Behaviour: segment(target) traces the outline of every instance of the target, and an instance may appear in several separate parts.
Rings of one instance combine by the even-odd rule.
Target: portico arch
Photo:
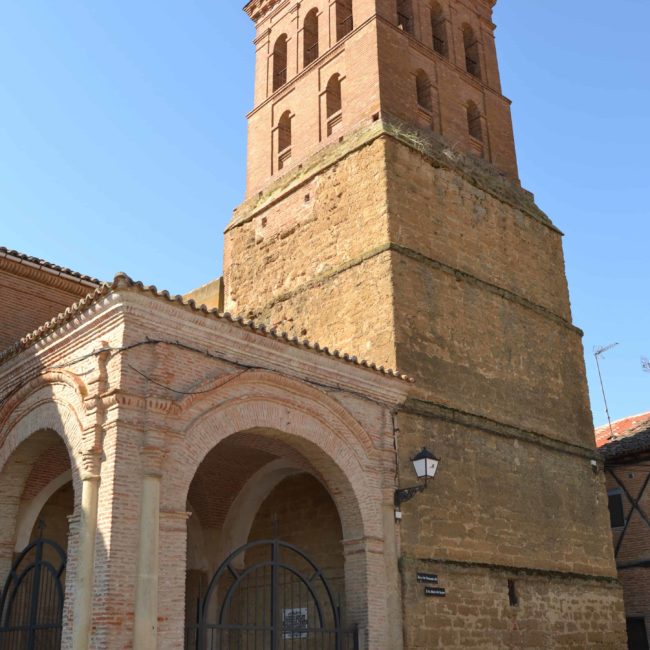
[[[374,445],[369,435],[341,405],[326,394],[304,383],[271,373],[251,371],[192,402],[186,412],[188,424],[169,453],[165,463],[161,486],[161,566],[174,565],[174,572],[162,572],[159,585],[160,621],[159,648],[180,647],[182,626],[179,614],[165,606],[174,600],[169,594],[179,589],[185,577],[178,569],[179,548],[186,544],[186,527],[164,525],[167,518],[177,520],[175,514],[184,511],[190,483],[202,461],[218,445],[232,437],[250,432],[256,436],[295,451],[310,466],[310,473],[318,477],[336,505],[342,526],[349,621],[371,631],[363,644],[378,650],[388,646],[386,600],[369,598],[371,593],[380,593],[386,589],[384,530],[386,508],[391,509],[391,467],[384,462],[385,456]],[[257,478],[270,485],[290,468],[283,461],[259,471]],[[249,504],[252,511],[255,500],[252,477],[232,500],[239,504]],[[244,517],[231,539],[241,539],[248,523]]]
[[[35,521],[52,495],[72,481],[72,509],[69,528],[65,516],[57,524],[59,531],[67,529],[68,564],[66,569],[62,648],[71,648],[74,625],[81,619],[74,622],[73,610],[79,590],[76,585],[78,561],[77,554],[71,551],[79,547],[79,525],[77,521],[81,512],[81,461],[85,415],[83,404],[83,384],[62,373],[47,373],[29,382],[4,403],[0,412],[0,581],[4,579],[11,566],[15,550],[32,536]],[[58,464],[50,462],[50,450],[62,448],[64,460]],[[46,482],[42,485],[44,471],[53,472]]]

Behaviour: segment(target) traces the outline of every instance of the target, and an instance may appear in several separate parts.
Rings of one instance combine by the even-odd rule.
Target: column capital
[[[162,477],[162,466],[166,453],[165,449],[157,445],[146,445],[142,447],[140,452],[144,474],[147,476],[158,477]]]
[[[82,452],[81,457],[80,477],[82,481],[93,480],[99,480],[101,468],[101,453],[96,449],[86,451]]]
[[[187,521],[191,515],[191,512],[185,511],[165,510],[161,510],[160,515],[160,525],[162,530],[169,532],[185,533],[187,530]]]
[[[346,539],[342,541],[344,556],[346,557],[357,554],[373,553],[378,554],[383,554],[385,541],[383,537],[365,536],[365,537]]]

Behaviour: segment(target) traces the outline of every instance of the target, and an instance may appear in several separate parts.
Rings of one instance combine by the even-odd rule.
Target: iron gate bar
[[[272,570],[271,586],[272,600],[275,602],[273,595],[274,579],[276,590],[277,588],[277,568],[284,568],[298,578],[306,587],[314,599],[314,603],[316,607],[320,623],[322,628],[323,622],[322,610],[316,594],[309,583],[299,572],[288,565],[279,562],[271,564]],[[241,581],[249,575],[255,572],[260,568],[268,565],[265,563],[260,563],[245,570],[235,582],[229,587],[220,610],[219,625],[227,625],[222,623],[224,614],[229,612],[230,607],[236,588],[240,586]],[[276,572],[275,579],[273,572]]]
[[[256,649],[259,632],[266,649],[277,650],[286,645],[286,639],[291,639],[292,648],[295,637],[286,634],[305,634],[331,649],[330,641],[334,641],[334,650],[343,650],[342,642],[345,637],[350,641],[353,650],[358,649],[358,634],[356,629],[342,629],[340,610],[336,605],[332,589],[320,568],[299,548],[276,538],[256,541],[248,543],[229,554],[215,573],[210,581],[198,610],[196,624],[187,626],[188,632],[195,632],[194,642],[200,650],[223,648],[224,634],[235,633],[239,648],[243,639],[247,645],[251,637],[244,639],[240,634],[253,634],[253,641]],[[308,606],[312,602],[317,618],[317,627],[306,625],[300,627],[301,620],[289,622],[291,627],[286,628],[286,620],[281,620],[280,589],[290,588],[290,609],[297,610],[308,609],[303,607],[295,607],[294,585],[298,587],[298,598],[304,588]],[[250,608],[246,609],[243,623],[229,623],[235,595],[244,593],[244,606],[253,605],[254,616],[262,616],[262,622],[249,624]],[[269,547],[270,557],[241,570],[234,569],[233,560],[251,550],[265,546]],[[209,610],[222,580],[227,573],[233,581],[218,599],[217,623],[209,623]],[[305,573],[280,558],[283,550],[293,554],[306,563],[309,573]],[[327,628],[321,599],[315,588],[317,579],[323,589],[333,625]],[[262,574],[262,610],[258,606],[259,578]],[[280,582],[280,571],[292,579],[283,583]],[[226,640],[230,646],[233,640],[228,636]],[[251,581],[254,575],[254,584],[246,584]],[[282,594],[286,602],[287,592]],[[267,593],[270,601],[267,608]],[[270,616],[267,624],[267,612]],[[270,577],[270,584],[265,581]],[[271,646],[266,646],[267,639]]]
[[[3,648],[9,647],[2,639],[6,640],[17,650],[37,650],[37,642],[41,637],[40,632],[52,631],[56,638],[55,645],[59,645],[62,628],[62,615],[64,592],[61,583],[61,577],[66,568],[67,558],[62,548],[52,540],[39,538],[27,546],[16,559],[13,564],[0,595],[0,641]],[[43,558],[43,548],[51,548],[59,558],[58,568]],[[54,611],[46,611],[55,622],[39,622],[45,606]],[[32,586],[28,601],[18,599],[24,592],[21,588]],[[24,562],[34,550],[35,559],[23,567]],[[20,642],[24,635],[28,636],[25,645]],[[15,614],[19,618],[13,625],[11,621]],[[12,642],[12,637],[20,643],[19,648]],[[15,609],[15,605],[22,605],[25,610]],[[27,578],[32,578],[31,585],[27,583]]]

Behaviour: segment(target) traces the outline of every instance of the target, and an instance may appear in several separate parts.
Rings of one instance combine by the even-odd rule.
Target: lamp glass
[[[413,458],[413,464],[416,474],[419,479],[430,479],[434,478],[438,467],[439,461],[434,455],[425,448]]]

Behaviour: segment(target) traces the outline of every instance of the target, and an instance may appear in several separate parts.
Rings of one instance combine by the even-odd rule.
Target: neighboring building
[[[493,0],[326,0],[252,0],[245,9],[256,24],[255,106],[249,116],[248,193],[225,232],[224,278],[188,294],[185,300],[117,275],[112,283],[91,286],[89,295],[0,354],[0,575],[14,567],[0,612],[0,637],[21,647],[45,646],[79,650],[158,649],[379,650],[559,648],[617,650],[625,647],[623,603],[609,536],[603,473],[593,471],[595,452],[580,330],[572,323],[560,232],[519,184],[508,100],[501,93],[492,19]],[[422,491],[410,461],[425,446],[440,457],[439,473]]]
[[[626,418],[613,423],[611,428],[607,425],[596,429],[596,442],[604,459],[612,533],[619,579],[623,585],[629,644],[630,650],[647,650],[650,646],[648,634],[650,630],[650,536],[650,490],[648,486],[650,479],[650,412]]]

